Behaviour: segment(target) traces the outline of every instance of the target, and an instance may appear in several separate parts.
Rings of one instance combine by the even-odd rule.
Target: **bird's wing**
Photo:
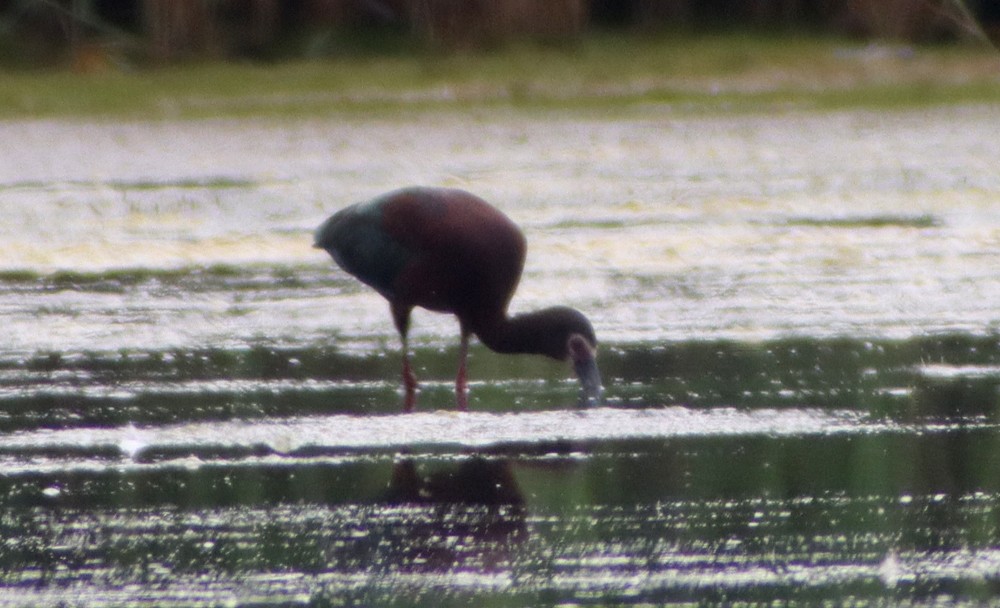
[[[377,205],[362,203],[345,208],[330,217],[315,233],[315,246],[326,250],[340,267],[391,300],[393,296],[393,288],[396,278],[412,256],[411,252],[385,231],[382,225],[382,209]]]

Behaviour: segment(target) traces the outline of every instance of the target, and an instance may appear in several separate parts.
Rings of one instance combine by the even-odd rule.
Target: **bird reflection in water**
[[[408,524],[400,529],[406,531],[392,540],[394,550],[389,551],[396,566],[408,571],[440,571],[458,569],[486,572],[501,570],[509,566],[514,550],[527,538],[526,515],[523,496],[517,484],[509,460],[473,456],[456,465],[424,475],[412,457],[403,457],[394,464],[388,488],[382,499],[384,503],[407,511]]]

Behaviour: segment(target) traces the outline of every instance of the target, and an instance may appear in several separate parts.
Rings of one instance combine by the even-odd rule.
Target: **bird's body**
[[[533,353],[574,361],[586,392],[595,398],[600,390],[600,380],[593,360],[597,342],[588,319],[572,308],[557,307],[509,318],[506,309],[519,281],[524,262],[527,241],[517,226],[506,216],[480,198],[460,190],[436,188],[406,188],[342,209],[330,217],[315,233],[316,246],[328,251],[339,266],[383,295],[390,303],[394,321],[403,340],[404,358],[405,408],[411,410],[415,402],[416,381],[409,366],[406,339],[411,309],[417,306],[439,312],[455,314],[460,324],[462,340],[456,394],[459,407],[465,409],[465,362],[469,335],[474,334],[490,349],[505,353]],[[588,367],[586,381],[579,366]]]

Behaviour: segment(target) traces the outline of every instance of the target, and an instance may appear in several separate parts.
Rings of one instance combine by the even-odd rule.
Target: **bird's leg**
[[[418,384],[410,364],[408,342],[408,331],[410,308],[392,303],[391,310],[395,325],[401,337],[402,347],[402,376],[404,388],[404,412],[412,412],[416,404],[416,395]]]
[[[461,339],[459,353],[459,363],[455,386],[456,402],[457,408],[461,411],[468,411],[467,386],[467,363],[469,336],[469,332],[463,328],[461,335]]]
[[[411,368],[406,338],[404,336],[403,343],[403,356],[402,375],[404,387],[404,412],[412,412],[416,404],[416,392],[418,385],[417,380]]]

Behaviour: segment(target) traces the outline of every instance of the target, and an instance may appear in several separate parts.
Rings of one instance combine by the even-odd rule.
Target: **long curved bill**
[[[581,387],[580,399],[578,405],[582,407],[587,407],[600,405],[603,392],[603,388],[600,373],[595,358],[591,356],[582,358],[575,358],[573,363],[575,371],[579,380]]]

